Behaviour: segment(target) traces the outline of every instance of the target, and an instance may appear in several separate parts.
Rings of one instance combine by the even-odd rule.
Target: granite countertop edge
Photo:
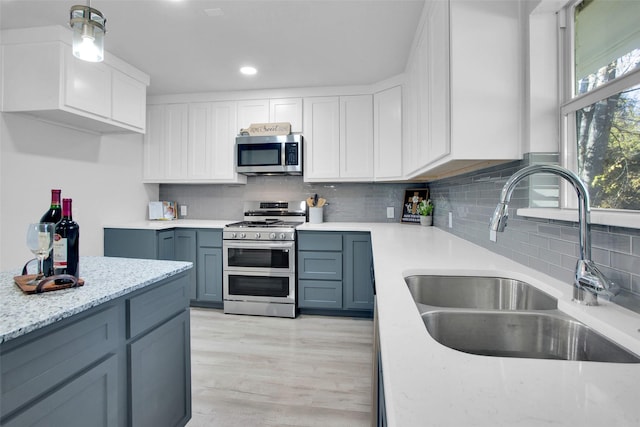
[[[0,273],[0,308],[0,343],[6,342],[31,332],[138,290],[192,268],[192,262],[147,260],[120,258],[98,257],[81,257],[81,277],[85,279],[85,285],[80,288],[63,290],[34,295],[24,294],[13,282],[13,276],[20,274],[17,270]],[[130,275],[130,282],[126,282],[116,276],[112,279],[99,276],[109,270],[109,266],[120,269],[129,267],[137,270],[148,269],[144,271],[137,271],[138,275]]]

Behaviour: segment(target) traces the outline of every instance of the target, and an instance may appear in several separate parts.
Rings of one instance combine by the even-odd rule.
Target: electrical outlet
[[[394,207],[387,207],[387,218],[389,219],[393,219],[395,216],[394,211]]]
[[[448,226],[449,228],[453,228],[453,217],[452,212],[449,212],[448,215]]]
[[[180,216],[183,217],[187,216],[187,205],[180,205]]]

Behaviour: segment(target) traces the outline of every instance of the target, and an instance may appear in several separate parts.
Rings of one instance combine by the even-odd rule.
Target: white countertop
[[[193,267],[191,262],[99,257],[80,257],[80,277],[86,281],[82,287],[30,295],[24,294],[14,282],[13,277],[20,274],[20,270],[0,272],[0,343],[15,338],[131,292],[140,289]]]
[[[211,228],[220,229],[225,227],[225,225],[239,221],[237,220],[199,220],[179,219],[177,220],[170,220],[166,221],[162,220],[157,220],[153,221],[147,220],[117,223],[107,224],[103,225],[103,228],[136,229],[162,230],[174,228]]]
[[[298,230],[353,231],[371,231],[372,238],[381,351],[388,425],[410,427],[423,425],[442,426],[636,426],[640,425],[640,406],[638,402],[640,364],[623,364],[492,357],[473,355],[454,350],[437,343],[427,331],[404,281],[405,276],[416,274],[496,276],[519,279],[537,287],[558,299],[559,309],[634,352],[640,354],[640,315],[605,301],[596,307],[581,306],[571,301],[573,287],[436,228],[405,224],[365,223],[304,224]]]

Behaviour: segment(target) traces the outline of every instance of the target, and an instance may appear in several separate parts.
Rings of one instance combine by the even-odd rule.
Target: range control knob
[[[272,239],[272,240],[276,238],[276,234],[272,232],[271,234],[270,232],[269,238]]]
[[[255,239],[260,239],[261,235],[259,232],[257,233],[255,233]]]
[[[244,233],[240,233],[240,238],[242,239],[246,238],[246,233],[242,232]]]
[[[280,240],[284,240],[285,238],[285,233],[280,233],[279,238]]]
[[[232,232],[231,234],[231,238],[235,239],[237,237],[237,233],[236,232]]]

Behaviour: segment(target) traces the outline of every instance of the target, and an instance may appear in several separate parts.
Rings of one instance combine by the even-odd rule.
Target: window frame
[[[576,83],[574,70],[575,56],[575,29],[574,16],[576,7],[585,0],[571,0],[559,12],[560,29],[559,40],[560,66],[559,75],[560,101],[559,109],[560,129],[561,140],[560,145],[560,155],[562,166],[577,173],[578,169],[577,149],[576,112],[583,108],[605,99],[624,90],[640,84],[640,69],[635,70],[602,85],[584,94],[575,96]],[[560,196],[560,208],[577,209],[577,199],[572,188],[567,182],[562,182]],[[605,213],[629,215],[639,215],[640,211],[636,210],[597,208],[591,210]],[[605,221],[608,215],[599,215]]]

